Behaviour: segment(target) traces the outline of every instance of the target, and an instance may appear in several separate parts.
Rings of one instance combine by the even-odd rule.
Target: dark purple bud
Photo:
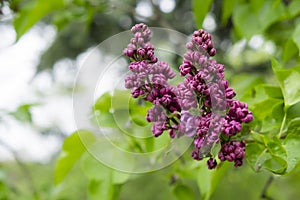
[[[207,160],[207,163],[208,169],[214,169],[217,165],[217,161],[213,158],[209,158],[211,159]]]

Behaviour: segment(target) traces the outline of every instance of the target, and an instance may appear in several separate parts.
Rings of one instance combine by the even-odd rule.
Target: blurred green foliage
[[[51,70],[56,62],[64,58],[74,59],[88,48],[96,45],[110,36],[128,29],[134,24],[142,21],[151,26],[170,28],[189,35],[197,28],[202,28],[208,15],[213,18],[216,26],[212,31],[218,53],[217,62],[225,64],[227,70],[226,75],[241,101],[247,102],[256,119],[251,124],[244,126],[244,137],[249,143],[246,150],[247,160],[244,167],[235,170],[226,164],[213,171],[206,171],[205,162],[197,162],[190,159],[189,150],[173,164],[161,170],[145,174],[128,174],[107,167],[91,156],[87,150],[88,146],[100,140],[91,131],[79,130],[66,138],[54,167],[55,160],[46,165],[31,163],[25,163],[32,180],[28,180],[27,172],[22,172],[23,165],[7,162],[0,164],[0,199],[145,199],[259,199],[266,195],[277,199],[297,199],[300,195],[299,191],[300,131],[300,61],[299,57],[300,41],[300,0],[231,0],[216,1],[193,0],[189,1],[177,0],[175,8],[171,13],[163,13],[156,1],[149,1],[153,11],[150,17],[140,16],[135,9],[141,1],[137,0],[114,1],[74,0],[55,0],[47,2],[40,0],[1,0],[0,5],[0,18],[3,14],[2,9],[7,5],[13,13],[13,23],[18,40],[31,28],[38,23],[49,24],[57,28],[57,35],[50,47],[41,56],[37,71]],[[130,99],[128,91],[115,91],[114,95],[107,93],[99,98],[93,108],[94,117],[92,121],[112,131],[129,131],[141,136],[150,134],[144,117],[149,105]],[[170,140],[166,138],[133,139],[125,136],[123,147],[136,152],[152,152]],[[30,104],[24,104],[10,114],[20,121],[31,123]],[[254,40],[257,35],[262,39],[262,46],[252,47],[258,42]],[[270,186],[265,184],[267,180],[274,180]]]

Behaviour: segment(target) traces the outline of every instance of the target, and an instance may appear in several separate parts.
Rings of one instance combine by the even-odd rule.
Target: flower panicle
[[[168,80],[173,78],[177,75],[170,67],[168,63],[158,60],[154,53],[154,46],[150,43],[151,39],[151,31],[146,24],[141,23],[132,27],[131,31],[134,35],[127,47],[124,49],[123,54],[131,59],[130,65],[128,67],[131,72],[125,79],[125,86],[127,89],[131,89],[132,96],[135,98],[141,98],[152,103],[153,107],[149,109],[146,118],[148,122],[153,122],[152,131],[154,137],[157,137],[165,131],[169,131],[170,137],[175,137],[174,129],[176,129],[177,122],[179,117],[177,113],[180,112],[180,107],[177,100],[175,89],[176,88],[168,84]]]
[[[183,63],[179,66],[180,74],[184,80],[176,86],[169,85],[168,80],[176,77],[175,73],[166,62],[159,61],[154,53],[154,46],[150,43],[151,37],[151,30],[144,24],[136,24],[131,30],[134,35],[129,44],[123,53],[132,60],[128,69],[132,72],[125,79],[125,87],[131,89],[133,98],[139,97],[152,103],[153,107],[149,109],[146,118],[148,122],[153,122],[152,132],[155,137],[160,136],[164,131],[168,131],[171,138],[184,136],[192,137],[194,141],[194,148],[191,155],[195,160],[201,160],[208,158],[207,164],[209,169],[215,168],[218,164],[211,151],[215,144],[220,143],[221,147],[218,154],[219,160],[233,162],[235,167],[242,166],[245,154],[245,142],[237,139],[237,135],[242,129],[242,124],[251,122],[253,118],[252,112],[248,110],[247,104],[234,99],[236,93],[233,88],[230,88],[224,74],[224,66],[211,58],[217,53],[211,35],[202,29],[194,32],[192,38],[186,45],[187,50],[183,58]]]

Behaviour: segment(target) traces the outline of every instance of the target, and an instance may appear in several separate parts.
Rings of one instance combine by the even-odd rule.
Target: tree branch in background
[[[269,188],[274,179],[275,178],[271,175],[267,180],[264,186],[261,194],[261,198],[263,199],[270,200],[274,200],[273,198],[267,195],[267,191]]]

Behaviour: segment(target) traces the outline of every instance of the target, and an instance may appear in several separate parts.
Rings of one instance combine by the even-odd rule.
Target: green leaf
[[[287,109],[287,117],[288,119],[299,118],[300,116],[300,111],[299,113],[300,107],[300,102],[297,103],[293,105]]]
[[[280,141],[276,138],[275,137],[272,139],[267,136],[265,136],[264,141],[266,145],[266,146],[256,143],[252,143],[247,145],[246,152],[247,160],[252,169],[257,172],[263,169],[264,169],[276,174],[283,174],[286,172],[287,166],[286,155],[287,155],[285,150]]]
[[[249,74],[244,73],[246,74],[239,74],[232,77],[232,81],[231,82],[237,94],[237,98],[243,101],[248,102],[248,98],[252,98],[252,93],[256,85],[264,83],[263,77],[254,75],[250,76],[249,75]]]
[[[198,186],[199,187],[202,199],[207,200],[210,198],[217,186],[225,174],[228,168],[230,163],[228,162],[223,162],[220,164],[219,164],[217,168],[213,170],[209,170],[207,167],[206,162],[201,162],[200,167],[198,174],[197,180]]]
[[[269,85],[264,85],[265,93],[271,98],[278,99],[282,99],[283,101],[283,95],[280,87],[279,86]]]
[[[94,134],[86,130],[78,130],[71,135],[67,138],[65,140],[62,147],[62,151],[59,158],[58,158],[55,169],[55,184],[58,184],[62,182],[62,181],[66,176],[72,168],[78,161],[81,157],[84,152],[86,152],[87,145],[91,145],[95,140],[95,138]]]
[[[30,110],[32,106],[36,105],[38,104],[22,104],[24,105],[20,105],[14,112],[8,113],[13,116],[18,120],[22,122],[26,122],[31,123],[32,121],[31,111]]]
[[[300,102],[300,86],[299,82],[300,78],[300,73],[295,71],[289,74],[289,76],[285,77],[285,79],[283,82],[285,97],[285,104],[288,106],[293,105],[299,102]]]
[[[235,29],[239,35],[240,36],[242,37],[243,36],[247,38],[248,39],[250,39],[253,35],[258,34],[262,32],[261,28],[257,20],[252,20],[257,18],[255,14],[251,12],[249,5],[245,4],[247,5],[238,5],[235,9],[233,13],[233,21]]]
[[[118,127],[122,122],[122,127],[125,127],[126,124],[130,118],[129,115],[129,107],[130,93],[129,91],[115,90],[112,95],[108,92],[104,94],[99,98],[97,100],[93,107],[94,117],[97,122],[99,126],[108,127]],[[125,122],[123,121],[126,120]]]
[[[251,107],[251,109],[254,115],[254,122],[259,126],[256,128],[260,128],[256,130],[260,132],[260,133],[273,134],[277,134],[282,122],[284,114],[284,104],[282,99],[274,99],[270,98],[270,99],[265,100],[256,104]]]
[[[259,11],[263,6],[265,2],[264,1],[256,0],[250,0],[249,3],[250,10],[255,13],[258,12],[259,12]]]
[[[257,131],[270,133],[270,131],[275,132],[280,127],[284,112],[284,105],[283,96],[280,87],[265,84],[261,84],[251,89],[253,90],[248,92],[253,94],[248,94],[248,97],[243,97],[244,101],[248,103],[249,109],[253,112],[254,118],[252,125],[256,126],[261,129],[256,129]]]
[[[139,137],[149,137],[149,129],[151,125],[146,119],[147,111],[153,105],[150,103],[140,99],[136,99],[132,98],[129,91],[125,90],[115,90],[112,95],[108,92],[104,94],[98,99],[94,105],[93,110],[94,114],[93,119],[95,123],[102,127],[118,128],[129,135],[133,135]]]
[[[270,99],[265,100],[256,104],[252,107],[253,109],[253,113],[255,114],[255,118],[257,118],[257,120],[263,121],[265,118],[271,116],[272,114],[273,109],[278,105],[282,105],[283,101],[284,100],[278,99],[274,99],[270,98]]]
[[[113,200],[114,198],[114,185],[112,184],[111,183],[110,179],[106,179],[105,181],[99,180],[95,180],[93,179],[89,181],[88,190],[89,198],[87,199],[94,200],[104,199],[107,200]]]
[[[89,193],[90,199],[94,199],[96,200],[101,199],[105,199],[109,200],[116,199],[117,195],[119,194],[118,190],[119,190],[121,184],[125,183],[128,179],[130,175],[129,173],[126,173],[118,171],[103,164],[98,160],[94,158],[91,154],[87,153],[83,156],[82,163],[82,168],[84,172],[89,179],[90,180],[89,185]]]
[[[111,108],[114,110],[120,110],[122,109],[129,110],[129,102],[131,98],[132,98],[129,90],[114,90],[111,99]]]
[[[128,179],[130,175],[129,173],[122,172],[107,166],[102,163],[90,154],[88,153],[83,156],[82,163],[82,168],[84,172],[89,179],[100,180],[105,181],[109,176],[110,178],[112,183],[115,184],[121,184],[125,183]]]
[[[279,174],[280,175],[285,174],[287,167],[287,162],[282,158],[277,156],[273,156],[272,154],[272,157],[264,162],[263,168],[275,174]]]
[[[276,76],[276,74],[277,70],[285,69],[284,68],[276,59],[271,57],[272,67],[272,69]]]
[[[286,159],[287,155],[286,151],[282,145],[281,141],[276,137],[275,136],[271,138],[268,138],[270,137],[266,135],[265,138],[265,144],[267,148],[269,153],[273,156],[277,156],[283,159]]]
[[[300,117],[296,118],[295,118],[290,121],[288,125],[287,134],[300,134]]]
[[[96,124],[102,127],[116,127],[116,125],[113,114],[111,113],[102,113],[100,114],[96,113],[94,117],[94,119],[96,122]]]
[[[210,9],[211,5],[213,1],[211,0],[193,0],[192,3],[193,7],[193,11],[196,23],[198,28],[202,28],[202,25],[205,18]]]
[[[298,15],[299,13],[300,15],[300,1],[298,0],[293,0],[293,2],[292,0],[288,6],[288,9],[289,17],[292,18]]]
[[[146,119],[148,109],[153,105],[149,102],[144,101],[140,99],[137,99],[131,98],[129,103],[129,107],[130,117],[133,122],[140,126],[145,126],[149,124],[149,123]]]
[[[24,7],[20,11],[15,18],[14,22],[14,26],[17,34],[17,40],[25,33],[35,24],[45,16],[54,11],[64,8],[65,4],[64,0],[53,0],[46,3],[44,0],[33,0]]]
[[[299,50],[300,48],[300,21],[298,21],[298,22],[295,29],[293,33],[293,37],[292,35],[293,40],[297,46]]]
[[[192,200],[196,199],[195,195],[192,189],[186,185],[184,184],[179,184],[181,183],[177,184],[176,184],[173,190],[174,195],[176,196],[178,200]]]
[[[0,199],[2,200],[9,199],[10,194],[9,191],[10,193],[9,185],[7,183],[8,178],[6,172],[3,171],[3,169],[0,169],[0,191],[1,191],[0,195]]]
[[[99,97],[93,107],[93,111],[99,111],[101,113],[109,113],[111,106],[111,96],[109,92],[104,93],[101,97]]]
[[[283,49],[283,53],[282,57],[283,61],[287,62],[288,61],[298,53],[298,46],[297,48],[296,44],[292,38],[288,39],[284,45]]]
[[[254,131],[252,131],[251,134],[252,138],[256,141],[260,143],[264,143],[264,135],[256,132]]]
[[[261,1],[254,5],[253,3],[249,4],[241,4],[236,7],[233,12],[233,22],[235,26],[235,29],[241,37],[246,37],[246,39],[250,39],[254,35],[258,34],[262,34],[269,26],[283,18],[286,14],[283,4],[279,0],[275,1],[271,0],[268,0],[263,2]]]
[[[257,104],[264,102],[262,101],[267,101],[271,99],[273,99],[270,101],[274,101],[279,100],[283,101],[283,95],[279,86],[275,86],[261,83],[261,80],[258,80],[253,82],[249,88],[246,87],[243,91],[242,88],[243,88],[242,86],[240,90],[238,87],[237,93],[239,90],[241,93],[246,90],[246,94],[240,99],[243,100],[245,102],[247,102],[250,108],[253,109],[252,107],[256,105]],[[244,79],[248,79],[245,75]],[[238,82],[235,83],[238,84]]]
[[[257,143],[251,143],[246,146],[246,157],[249,164],[252,169],[257,172],[260,171],[265,161],[271,158],[271,157],[267,152],[266,148],[262,145]]]
[[[101,113],[110,113],[117,110],[129,110],[129,102],[131,97],[130,96],[130,92],[126,90],[115,90],[112,95],[110,92],[107,92],[103,94],[103,95],[99,97],[93,107],[93,111],[97,111]]]
[[[297,132],[293,133],[291,133],[285,138],[283,147],[284,146],[285,147],[287,154],[287,160],[288,166],[286,172],[288,173],[292,171],[300,161],[300,134]]]
[[[275,74],[280,84],[283,94],[285,102],[285,107],[287,108],[299,102],[300,102],[300,81],[299,83],[300,77],[300,72],[299,68],[297,68],[283,69],[278,62],[274,59],[272,59],[272,67]]]
[[[136,158],[133,153],[132,149],[129,149],[130,143],[127,136],[123,136],[126,134],[120,133],[119,134],[117,129],[112,132],[99,139],[91,145],[89,147],[89,153],[91,153],[95,158],[97,160],[109,167],[128,172],[130,172],[134,170]]]
[[[223,0],[222,11],[222,15],[221,20],[223,25],[226,24],[228,20],[232,14],[233,11],[235,6],[236,6],[237,2],[237,0]]]

